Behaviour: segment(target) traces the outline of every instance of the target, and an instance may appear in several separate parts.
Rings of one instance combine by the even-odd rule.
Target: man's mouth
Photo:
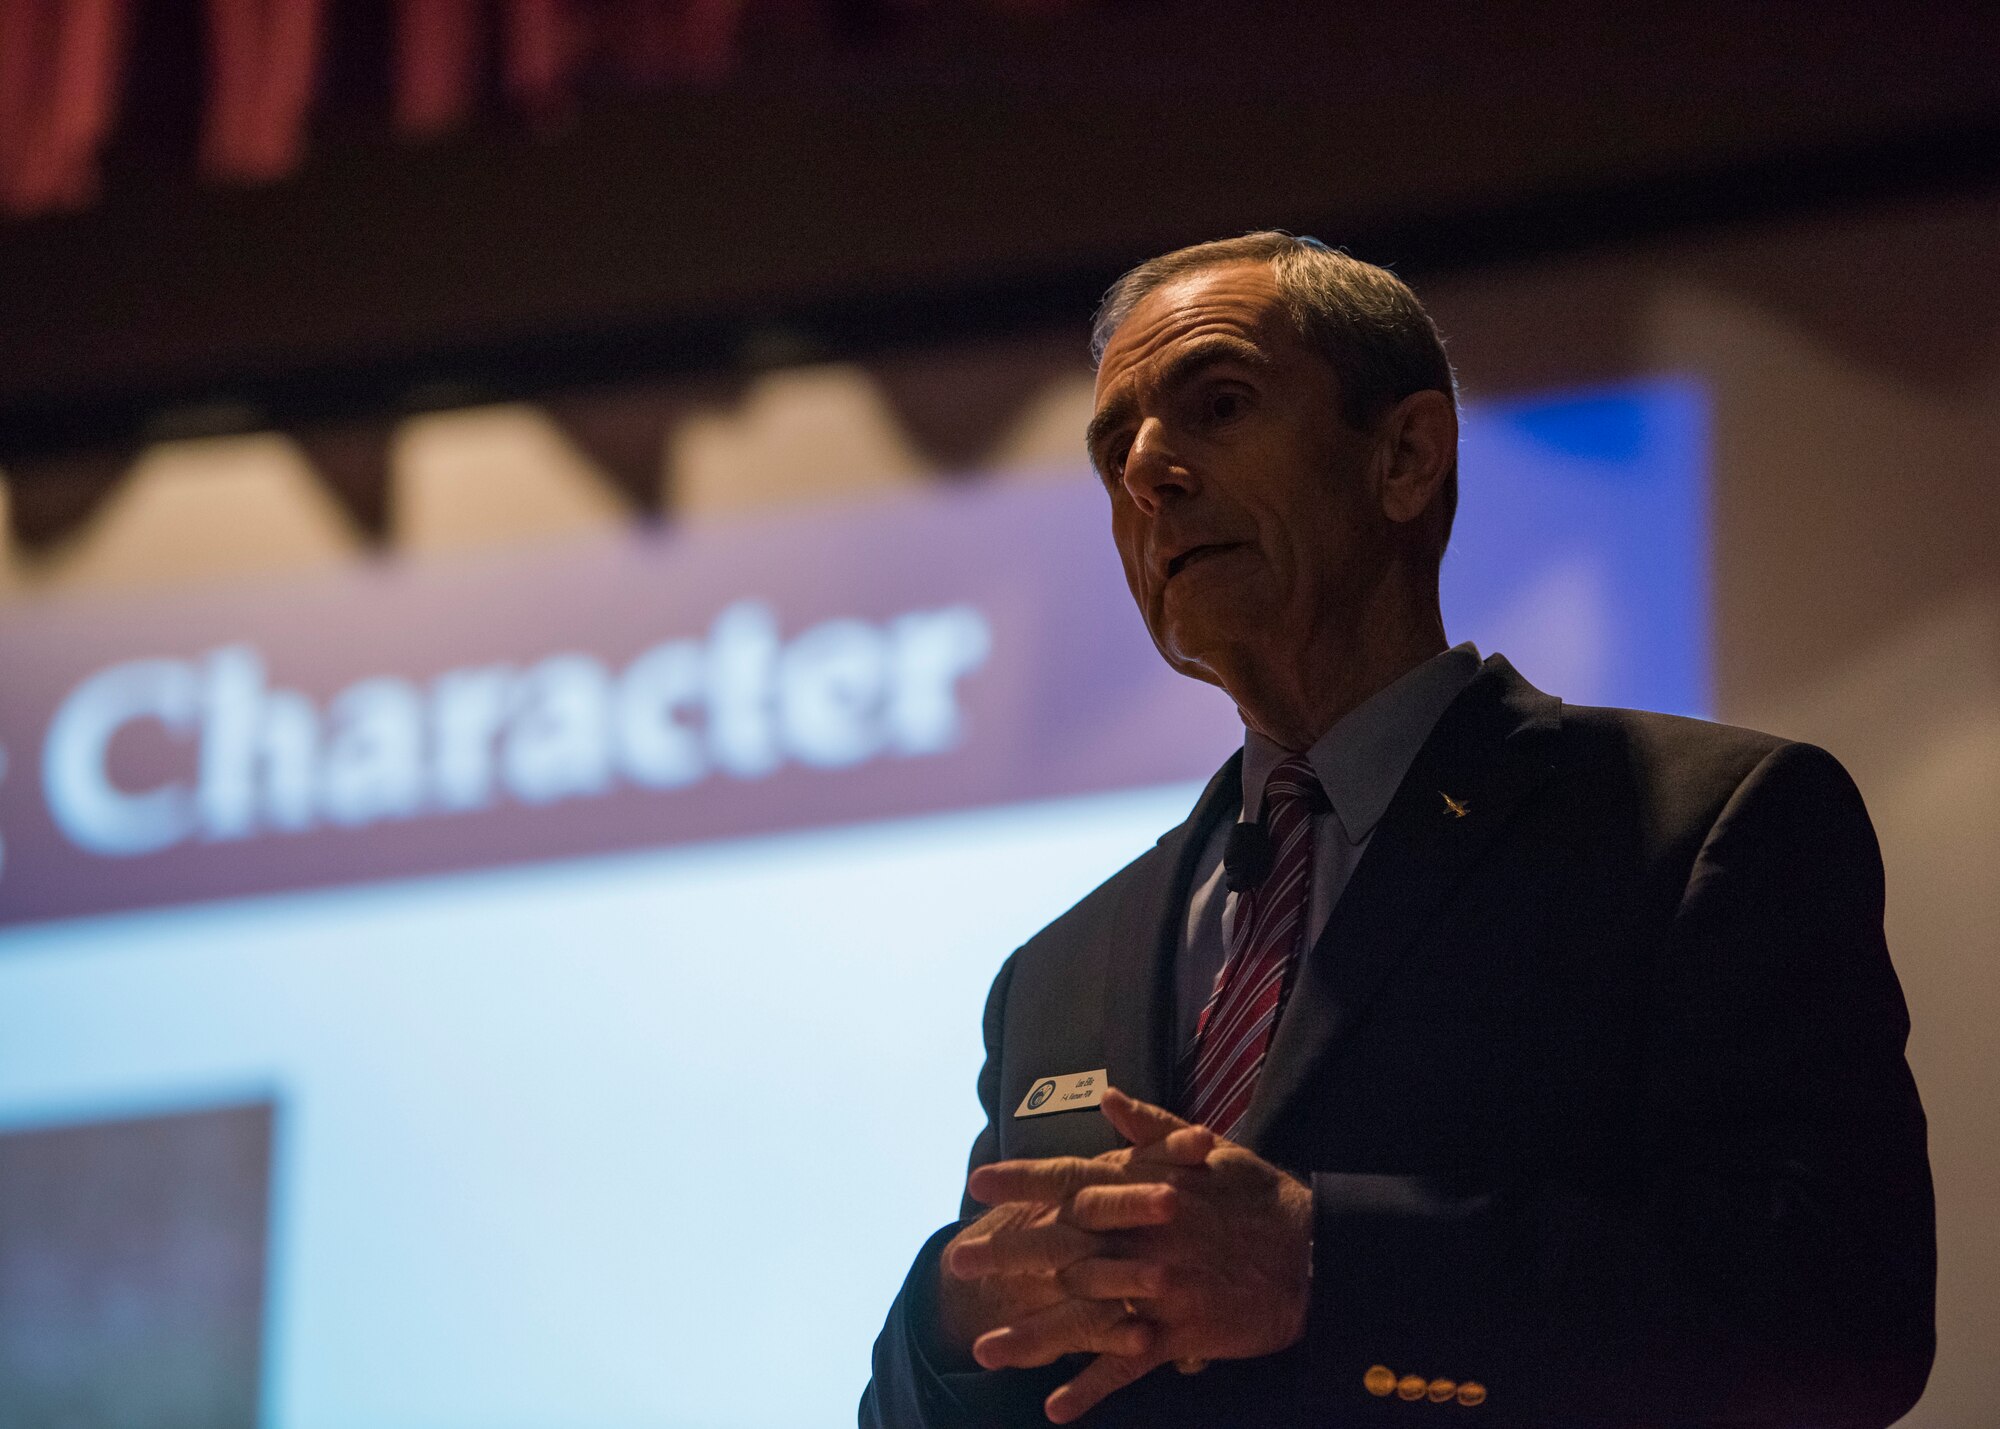
[[[1181,571],[1196,562],[1206,558],[1235,548],[1235,543],[1203,544],[1189,549],[1171,559],[1166,568],[1166,577],[1170,580]]]

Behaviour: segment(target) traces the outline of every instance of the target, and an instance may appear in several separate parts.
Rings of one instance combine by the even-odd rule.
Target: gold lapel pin
[[[1439,791],[1449,814],[1456,818],[1465,818],[1470,809],[1466,803],[1455,799],[1444,791]]]

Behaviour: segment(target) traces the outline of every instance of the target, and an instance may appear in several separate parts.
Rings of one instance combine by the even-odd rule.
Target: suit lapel
[[[1561,702],[1531,687],[1497,654],[1486,661],[1479,673],[1447,710],[1411,765],[1313,948],[1302,963],[1237,1139],[1261,1148],[1318,1067],[1351,1035],[1373,997],[1460,879],[1550,770]],[[1465,811],[1461,816],[1446,803],[1446,795]]]
[[[1234,814],[1239,804],[1242,754],[1239,749],[1208,783],[1189,818],[1160,839],[1142,877],[1134,881],[1113,928],[1137,932],[1113,932],[1101,1016],[1109,1079],[1124,1092],[1157,1105],[1171,1105],[1175,1093],[1175,978],[1196,866],[1219,821]]]

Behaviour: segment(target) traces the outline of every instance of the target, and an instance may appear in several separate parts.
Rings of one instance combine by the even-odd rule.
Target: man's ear
[[[1391,521],[1403,525],[1415,520],[1431,507],[1455,462],[1458,439],[1457,415],[1450,399],[1442,391],[1428,390],[1408,395],[1386,413],[1378,426],[1377,449],[1379,498],[1384,515]]]

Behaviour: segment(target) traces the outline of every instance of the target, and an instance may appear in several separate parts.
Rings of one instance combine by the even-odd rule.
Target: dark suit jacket
[[[1416,759],[1295,983],[1239,1139],[1313,1188],[1315,1277],[1306,1338],[1287,1352],[1181,1376],[1168,1367],[1109,1398],[1083,1422],[1110,1425],[1889,1425],[1919,1397],[1933,1354],[1934,1233],[1923,1113],[1903,1056],[1908,1014],[1882,937],[1883,869],[1863,803],[1843,769],[1823,750],[1729,727],[1649,713],[1563,707],[1494,656],[1443,717]],[[1190,819],[1016,952],[999,971],[985,1012],[984,1127],[971,1162],[1107,1151],[1120,1141],[1095,1111],[1013,1118],[1035,1078],[1098,1068],[1135,1096],[1172,1103],[1172,971],[1195,859],[1216,822],[1235,813],[1236,760],[1213,779]],[[925,1244],[877,1342],[860,1423],[890,1429],[1043,1422],[1040,1399],[1082,1364],[986,1373],[938,1343],[933,1306],[939,1255],[955,1224]],[[1376,1365],[1403,1375],[1484,1385],[1484,1404],[1377,1397],[1363,1382]]]

